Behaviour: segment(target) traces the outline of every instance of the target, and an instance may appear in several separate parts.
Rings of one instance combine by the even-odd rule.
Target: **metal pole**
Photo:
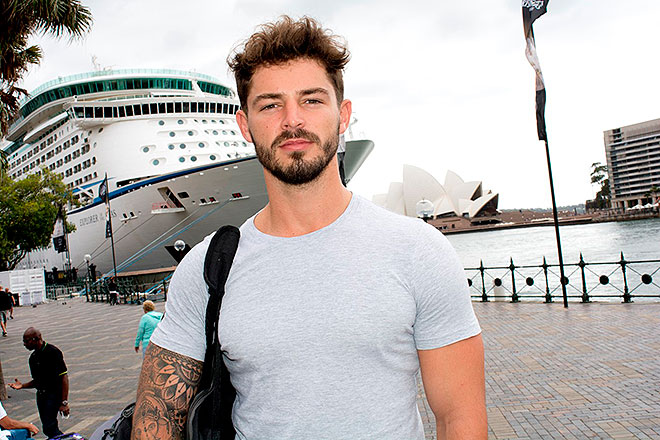
[[[546,135],[545,144],[547,161],[550,187],[553,212],[553,216],[556,239],[558,254],[560,273],[560,282],[562,289],[564,307],[568,309],[568,304],[566,288],[564,281],[565,280],[563,260],[558,220],[558,216],[555,197],[553,178],[552,174],[549,147]]]
[[[112,214],[109,199],[108,200],[108,218],[110,229],[111,246],[112,250],[113,264],[114,276],[116,279],[117,275],[116,259],[115,255],[114,236],[112,225],[112,218],[111,220]]]

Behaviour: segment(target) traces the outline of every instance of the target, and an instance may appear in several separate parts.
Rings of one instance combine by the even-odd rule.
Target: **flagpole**
[[[115,254],[114,237],[112,226],[111,213],[112,213],[109,200],[109,196],[108,199],[108,220],[110,228],[110,235],[112,252],[114,276],[116,279],[117,275],[116,258]]]
[[[544,141],[545,145],[548,171],[552,204],[554,225],[558,255],[560,274],[560,282],[562,290],[563,300],[563,304],[565,308],[568,308],[567,294],[565,281],[563,258],[560,236],[557,207],[555,197],[553,178],[551,166],[550,154],[547,137],[547,132]]]

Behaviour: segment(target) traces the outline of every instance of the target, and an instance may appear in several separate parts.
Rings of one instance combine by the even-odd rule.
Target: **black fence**
[[[126,279],[116,280],[118,295],[117,301],[121,304],[141,304],[144,300],[159,301],[166,301],[169,284],[169,278],[167,278],[155,283],[139,283],[130,278]],[[75,296],[84,296],[88,302],[110,302],[110,292],[108,287],[109,279],[101,279],[94,282],[83,280],[63,286],[48,286],[46,290],[46,298],[53,300],[71,298]]]
[[[560,281],[559,264],[547,264],[545,256],[541,265],[515,265],[512,258],[508,266],[485,267],[482,261],[477,268],[465,268],[472,298],[486,302],[492,300],[508,300],[512,302],[518,302],[522,300],[542,300],[547,303],[562,298],[562,282],[566,287],[568,298],[586,303],[596,300],[612,301],[619,298],[623,303],[630,303],[635,299],[660,300],[660,260],[641,260],[627,261],[621,252],[619,261],[603,262],[586,262],[580,254],[580,262],[564,264],[565,279]]]

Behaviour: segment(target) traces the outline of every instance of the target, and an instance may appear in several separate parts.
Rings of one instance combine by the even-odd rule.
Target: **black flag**
[[[65,235],[65,228],[63,211],[60,205],[57,215],[53,233],[53,245],[55,250],[59,253],[68,251],[67,250]]]
[[[545,121],[545,111],[546,95],[544,82],[539,62],[536,51],[534,34],[532,25],[536,19],[546,13],[549,0],[522,0],[522,8],[523,22],[526,41],[526,56],[536,73],[536,107],[537,129],[539,140],[547,141],[547,137]]]
[[[104,179],[99,186],[98,194],[100,198],[104,203],[108,204],[109,202],[108,185],[107,174],[106,174]]]

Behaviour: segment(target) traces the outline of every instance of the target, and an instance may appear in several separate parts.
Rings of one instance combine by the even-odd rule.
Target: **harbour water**
[[[623,252],[626,260],[641,260],[660,259],[660,218],[644,220],[561,226],[560,230],[564,263],[578,263],[581,252],[586,262],[611,262],[620,260],[620,253]],[[540,265],[545,255],[548,264],[557,264],[557,251],[554,228],[550,226],[534,227],[447,235],[465,267],[478,267],[481,260],[485,266],[507,266],[511,257],[516,265]]]

